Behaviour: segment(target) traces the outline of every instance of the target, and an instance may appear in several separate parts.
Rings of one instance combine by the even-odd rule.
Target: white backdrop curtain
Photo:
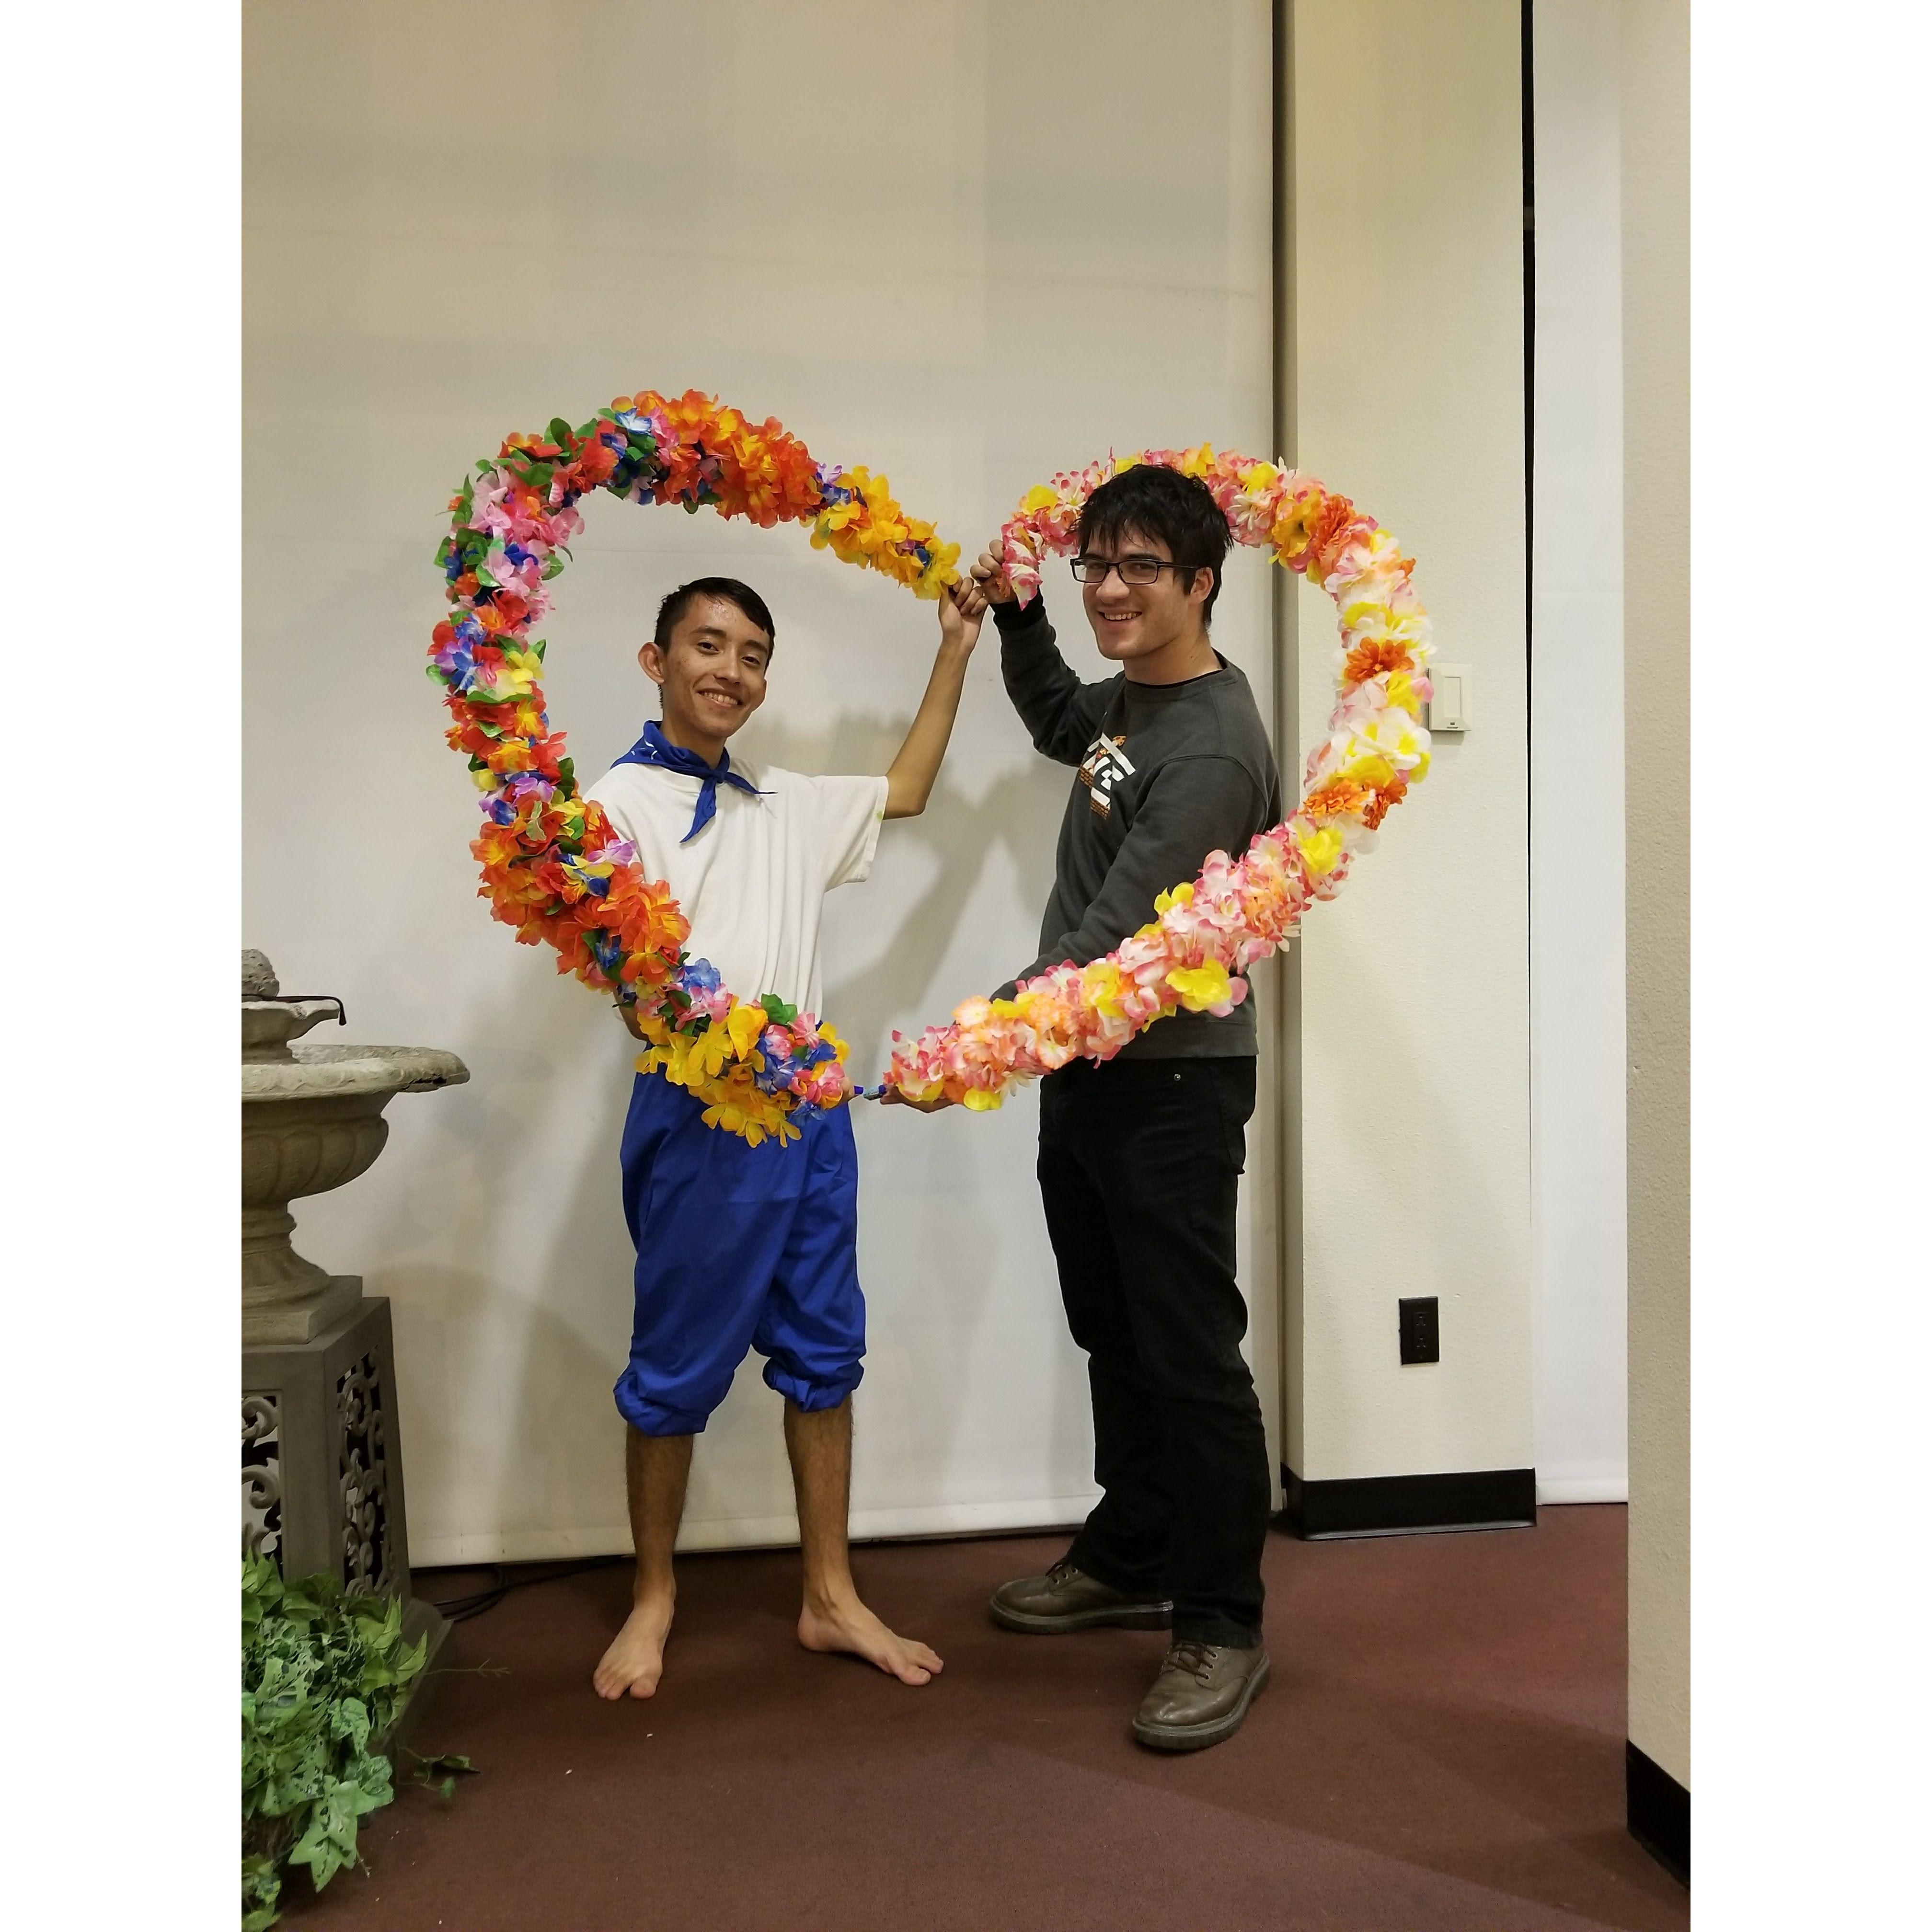
[[[628,1337],[630,1262],[615,1162],[632,1049],[609,1008],[490,921],[473,891],[474,796],[421,665],[440,599],[431,557],[452,488],[507,432],[584,416],[622,390],[698,387],[786,424],[820,458],[886,470],[906,505],[976,547],[1029,484],[1108,449],[1201,440],[1264,452],[1270,428],[1270,9],[1265,0],[900,4],[887,32],[856,31],[833,10],[787,5],[255,1],[246,16],[246,942],[268,951],[290,987],[343,994],[356,1039],[452,1048],[472,1070],[466,1088],[392,1102],[389,1150],[350,1189],[298,1207],[302,1249],[393,1300],[414,1558],[430,1564],[624,1548],[620,1426],[608,1394]],[[1093,1493],[1083,1363],[1066,1337],[1034,1180],[1032,1100],[992,1117],[858,1114],[870,1350],[859,1401],[854,1524],[860,1535],[989,1528],[1076,1520]],[[664,590],[700,571],[740,574],[762,589],[779,627],[770,699],[743,740],[752,754],[806,770],[883,771],[922,692],[936,632],[931,608],[810,550],[805,538],[598,500],[549,625],[551,706],[586,777],[598,772],[654,712],[634,656]],[[872,880],[828,902],[826,1006],[873,1076],[889,1043],[1030,958],[1069,774],[1036,758],[1001,694],[989,626],[937,796],[922,820],[886,827]],[[796,1533],[776,1407],[751,1363],[698,1447],[686,1529],[690,1547],[786,1540]],[[1252,1138],[1241,1247],[1271,1433],[1276,1356],[1274,1109],[1264,1103]],[[1214,633],[1272,714],[1267,566],[1238,556]],[[1101,674],[1063,568],[1048,586],[1075,662]]]

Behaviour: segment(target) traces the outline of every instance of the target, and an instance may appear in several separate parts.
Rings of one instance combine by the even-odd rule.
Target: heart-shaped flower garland
[[[1102,482],[1135,464],[1159,464],[1202,479],[1212,491],[1238,543],[1270,550],[1277,562],[1318,584],[1337,602],[1341,628],[1337,700],[1324,740],[1309,754],[1300,804],[1286,822],[1257,836],[1239,862],[1213,852],[1198,878],[1156,898],[1156,917],[1110,954],[1083,966],[1060,964],[1020,985],[1012,1000],[969,999],[952,1021],[909,1042],[897,1034],[887,1083],[922,1102],[944,1097],[980,1109],[994,1108],[1021,1083],[1081,1057],[1105,1061],[1145,1027],[1178,1009],[1226,1014],[1246,995],[1246,970],[1287,939],[1310,901],[1335,896],[1354,852],[1367,850],[1383,818],[1429,768],[1429,735],[1418,721],[1428,698],[1429,620],[1409,581],[1413,565],[1390,534],[1312,478],[1205,445],[1187,452],[1155,451],[1060,475],[1028,494],[1000,532],[1006,572],[1024,603],[1036,592],[1042,556],[1072,551],[1082,506]]]
[[[788,1117],[800,1106],[833,1106],[851,1097],[844,1042],[776,998],[742,1001],[720,985],[716,970],[683,951],[689,926],[664,883],[648,881],[598,806],[580,795],[561,733],[550,731],[539,680],[545,646],[532,635],[581,520],[578,498],[598,487],[633,502],[704,506],[770,528],[782,520],[811,524],[812,544],[934,598],[957,578],[958,547],[938,542],[933,526],[904,514],[884,478],[820,464],[773,418],[759,425],[695,391],[673,401],[648,390],[617,400],[579,429],[554,419],[545,436],[512,435],[452,499],[452,527],[436,553],[453,611],[434,630],[428,674],[444,687],[452,747],[465,753],[483,797],[484,828],[471,850],[482,866],[482,895],[523,944],[548,940],[560,952],[560,968],[634,1005],[650,1046],[638,1064],[686,1087],[705,1102],[704,1120],[758,1142],[797,1136]]]

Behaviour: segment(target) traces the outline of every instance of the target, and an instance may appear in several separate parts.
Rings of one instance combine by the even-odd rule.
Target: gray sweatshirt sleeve
[[[1109,683],[1084,685],[1060,655],[1042,599],[1037,598],[1022,610],[1014,603],[994,605],[994,622],[1000,636],[1002,675],[1008,694],[1040,753],[1064,765],[1078,766],[1089,748],[1105,708]]]
[[[1126,937],[1154,918],[1155,897],[1180,883],[1195,880],[1210,851],[1221,850],[1238,859],[1248,842],[1249,830],[1263,804],[1253,779],[1239,761],[1215,754],[1173,760],[1161,768],[1142,801],[1133,824],[1108,870],[1103,884],[1077,927],[1060,936],[994,996],[1010,997],[1016,984],[1064,961],[1081,966],[1114,950]]]

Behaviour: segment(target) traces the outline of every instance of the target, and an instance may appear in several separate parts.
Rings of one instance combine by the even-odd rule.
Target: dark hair
[[[740,580],[723,577],[704,577],[682,584],[666,596],[659,606],[652,639],[661,649],[668,648],[675,628],[693,602],[706,597],[729,602],[766,633],[768,641],[775,644],[775,628],[769,608],[758,592]]]
[[[1175,564],[1190,567],[1176,573],[1184,590],[1191,590],[1197,569],[1210,569],[1214,580],[1202,612],[1206,625],[1220,590],[1223,563],[1232,541],[1227,521],[1205,483],[1162,465],[1139,463],[1115,476],[1092,492],[1082,510],[1078,527],[1078,548],[1084,553],[1093,542],[1115,544],[1132,534],[1162,542]]]

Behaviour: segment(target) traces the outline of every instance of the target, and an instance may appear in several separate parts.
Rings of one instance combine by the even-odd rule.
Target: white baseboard
[[[1100,1494],[1096,1490],[1079,1496],[996,1504],[947,1504],[853,1511],[849,1531],[853,1543],[904,1538],[985,1535],[1075,1526],[1083,1521]],[[412,1538],[412,1567],[424,1569],[488,1564],[548,1562],[629,1553],[632,1546],[628,1527],[621,1526],[599,1528],[497,1532]],[[681,1552],[795,1546],[799,1540],[796,1517],[789,1513],[782,1516],[685,1522],[676,1546]]]
[[[1539,1474],[1535,1487],[1538,1506],[1576,1504],[1627,1503],[1628,1499],[1628,1474],[1603,1476],[1546,1478]]]

